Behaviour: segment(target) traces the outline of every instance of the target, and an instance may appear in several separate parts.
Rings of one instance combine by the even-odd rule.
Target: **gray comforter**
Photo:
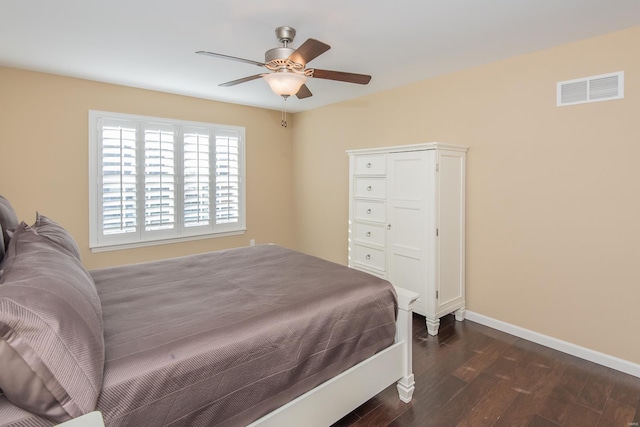
[[[364,273],[273,245],[263,245],[140,264],[91,271],[102,302],[105,335],[106,357],[103,389],[96,408],[103,412],[107,426],[184,426],[245,425],[390,345],[395,335],[396,296],[392,286],[387,282]],[[8,402],[0,400],[0,417],[7,408]],[[18,422],[12,425],[37,425],[32,418],[30,424]]]

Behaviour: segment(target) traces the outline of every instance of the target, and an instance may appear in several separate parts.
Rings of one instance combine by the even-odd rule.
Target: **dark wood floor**
[[[395,385],[390,387],[343,418],[334,427],[363,426],[579,426],[636,427],[640,425],[640,379],[536,344],[470,321],[456,322],[451,315],[443,318],[438,336],[429,336],[425,329],[424,317],[414,315],[413,361],[416,389],[411,403],[405,404],[399,401]]]

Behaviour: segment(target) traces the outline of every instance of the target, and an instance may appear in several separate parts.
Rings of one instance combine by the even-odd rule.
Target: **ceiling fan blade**
[[[196,54],[200,54],[219,58],[232,60],[246,63],[259,66],[264,66],[265,64],[259,62],[241,58],[231,56],[222,54],[205,51],[197,51]]]
[[[313,95],[307,86],[303,84],[300,88],[298,92],[297,91],[296,96],[298,99],[302,99],[310,97]]]
[[[336,71],[317,69],[313,69],[312,77],[316,78],[334,80],[365,85],[369,83],[371,79],[371,75],[366,75],[353,73]]]
[[[331,48],[329,45],[319,41],[315,39],[308,39],[290,55],[288,59],[296,63],[300,64],[305,65],[309,62],[325,52]]]
[[[235,85],[251,81],[262,77],[264,75],[260,74],[257,74],[259,75],[255,75],[231,81],[225,83],[219,84],[219,86],[224,87],[234,86]]]

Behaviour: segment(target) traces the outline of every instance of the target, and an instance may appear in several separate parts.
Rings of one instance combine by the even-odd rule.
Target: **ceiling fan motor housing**
[[[270,49],[265,52],[265,63],[268,63],[274,60],[282,59],[286,59],[296,50],[291,48],[285,47],[279,47]]]

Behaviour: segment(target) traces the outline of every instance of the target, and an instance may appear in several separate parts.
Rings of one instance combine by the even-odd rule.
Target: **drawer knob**
[[[367,169],[368,168],[371,168],[372,164],[370,162],[366,164]]]
[[[364,257],[368,260],[372,259],[371,258],[371,255],[369,254],[368,254]]]
[[[367,191],[372,191],[372,186],[368,186],[367,189]]]
[[[370,231],[366,233],[366,237],[371,237],[371,232]]]
[[[368,214],[371,214],[372,212],[372,211],[370,208],[366,210],[367,215]]]

